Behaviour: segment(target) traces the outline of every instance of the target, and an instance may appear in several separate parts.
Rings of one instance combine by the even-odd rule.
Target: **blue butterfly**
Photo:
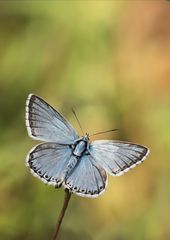
[[[75,130],[70,124],[62,115],[46,102],[42,99],[34,94],[30,94],[27,99],[26,104],[26,125],[29,136],[34,139],[44,141],[44,142],[31,149],[27,156],[26,161],[27,166],[31,169],[31,173],[35,176],[39,178],[45,183],[59,187],[63,186],[63,187],[80,196],[85,197],[97,197],[105,191],[109,174],[113,176],[119,176],[128,171],[137,165],[144,161],[149,152],[149,149],[143,146],[131,143],[111,140],[98,140],[90,142],[88,133],[81,137],[79,137]]]

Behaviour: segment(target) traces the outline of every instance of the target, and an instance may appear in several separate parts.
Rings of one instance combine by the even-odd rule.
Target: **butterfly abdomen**
[[[79,139],[78,140],[75,145],[72,146],[72,154],[73,154],[68,163],[66,167],[65,174],[64,173],[65,182],[66,182],[68,178],[72,173],[76,167],[77,167],[81,160],[81,157],[85,154],[83,153],[87,152],[88,146],[88,141],[86,137],[87,136],[83,137]],[[68,184],[68,185],[71,190],[72,186]]]
[[[69,161],[64,172],[64,177],[65,181],[67,178],[72,172],[76,166],[76,164],[77,166],[80,159],[80,157],[74,156],[72,156]]]

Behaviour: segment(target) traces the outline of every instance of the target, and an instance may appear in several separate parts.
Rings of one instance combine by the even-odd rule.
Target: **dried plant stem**
[[[71,196],[71,194],[68,189],[65,189],[65,196],[63,206],[61,210],[60,214],[58,218],[55,230],[53,235],[51,239],[52,240],[56,240],[59,232],[62,221],[66,210]]]

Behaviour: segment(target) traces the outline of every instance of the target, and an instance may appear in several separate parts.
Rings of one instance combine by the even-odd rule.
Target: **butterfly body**
[[[89,154],[88,150],[89,146],[89,138],[87,133],[86,135],[76,140],[75,144],[70,146],[72,149],[72,155],[74,155],[70,159],[68,163],[64,172],[65,172],[63,180],[63,183],[65,183],[68,177],[72,172],[76,166],[81,161],[81,157],[86,154],[88,155]]]
[[[73,155],[78,156],[76,157],[81,157],[82,155],[86,153],[87,154],[88,154],[89,142],[89,138],[87,133],[86,135],[76,141],[76,144],[74,146]]]
[[[67,189],[76,194],[85,197],[97,197],[105,191],[107,184],[108,174],[115,176],[119,176],[144,161],[150,150],[143,146],[137,144],[125,142],[109,140],[98,140],[89,142],[89,135],[85,134],[83,137],[79,137],[75,130],[70,124],[62,115],[46,102],[42,99],[34,94],[30,94],[26,102],[26,124],[29,136],[37,140],[44,141],[40,144],[31,149],[26,158],[26,163],[33,175],[39,178],[45,183],[58,187],[62,186]]]

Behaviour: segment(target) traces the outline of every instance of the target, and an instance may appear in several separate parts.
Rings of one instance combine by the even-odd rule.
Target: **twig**
[[[65,196],[63,206],[61,210],[60,214],[58,218],[55,230],[53,235],[51,239],[52,240],[56,240],[59,232],[62,221],[66,210],[71,196],[71,191],[70,193],[68,189],[65,189]]]

